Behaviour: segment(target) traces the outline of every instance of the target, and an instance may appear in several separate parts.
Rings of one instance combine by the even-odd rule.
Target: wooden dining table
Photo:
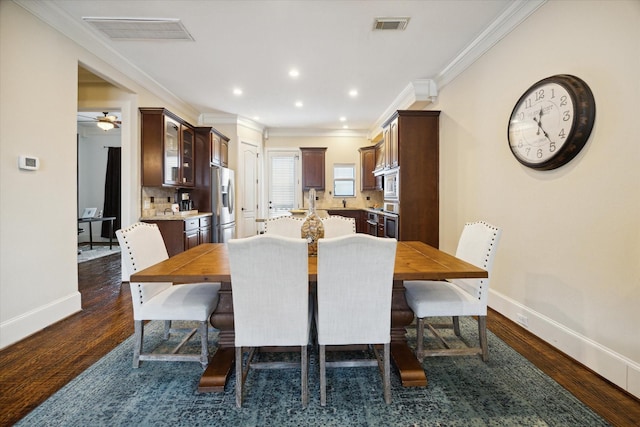
[[[218,348],[201,378],[198,388],[198,392],[219,392],[223,390],[234,363],[234,343],[232,287],[227,248],[225,243],[211,243],[197,246],[130,276],[130,282],[172,282],[176,284],[200,282],[221,282],[218,305],[210,319],[211,325],[219,330]],[[391,318],[391,355],[399,374],[403,386],[427,386],[426,373],[407,343],[406,327],[412,323],[414,315],[406,302],[403,281],[408,280],[439,280],[455,278],[486,278],[489,274],[484,270],[419,241],[399,241],[397,246],[393,282]],[[314,283],[317,279],[317,257],[310,256],[308,266],[309,282]]]

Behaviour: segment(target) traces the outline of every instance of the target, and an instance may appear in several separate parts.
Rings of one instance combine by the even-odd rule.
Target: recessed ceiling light
[[[338,119],[342,122],[345,122],[346,121],[346,117],[343,116]]]
[[[296,101],[295,104],[296,107],[301,108],[303,105],[302,101]]]
[[[258,116],[254,116],[253,119],[254,120],[258,121],[259,119],[260,121],[260,117]]]
[[[234,88],[233,91],[234,94],[237,95],[242,95],[243,92],[242,89],[238,88]]]
[[[293,78],[295,78],[299,76],[299,71],[296,69],[291,69],[289,72],[289,76]]]
[[[351,89],[349,92],[349,96],[354,97],[356,97],[358,95],[358,91],[355,89]]]

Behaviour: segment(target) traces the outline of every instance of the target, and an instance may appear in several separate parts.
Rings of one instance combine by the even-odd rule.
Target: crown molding
[[[339,134],[342,136],[367,135],[374,137],[379,134],[381,125],[395,110],[410,109],[423,109],[436,100],[438,92],[462,73],[483,55],[549,0],[513,0],[498,18],[491,23],[479,36],[464,49],[440,72],[432,79],[421,79],[410,82],[367,131],[306,129],[269,129],[270,135],[297,136],[327,136]],[[139,68],[135,66],[111,48],[97,32],[72,18],[52,2],[37,0],[12,0],[17,4],[66,36],[89,52],[101,52],[98,58],[123,74],[133,81],[166,101],[198,116],[200,113]],[[266,128],[251,120],[232,115],[216,115],[216,123],[232,123],[260,131]],[[207,116],[207,122],[212,119],[205,113],[199,117]]]
[[[515,0],[472,42],[455,57],[447,66],[432,79],[417,80],[409,84],[383,113],[379,119],[374,122],[369,130],[369,136],[373,139],[380,134],[382,124],[397,110],[408,109],[421,110],[436,100],[438,89],[440,90],[462,73],[483,55],[524,21],[548,0]]]
[[[262,133],[265,129],[265,126],[253,120],[238,115],[223,113],[201,113],[198,118],[198,126],[211,126],[215,127],[217,125],[234,125]]]
[[[453,80],[481,57],[485,53],[517,27],[548,0],[517,0],[510,3],[500,16],[495,20],[472,42],[464,49],[439,73],[433,78],[441,89]]]
[[[367,138],[367,130],[337,129],[324,129],[302,128],[268,128],[268,133],[269,137],[331,137],[354,138]]]
[[[437,99],[438,89],[435,81],[428,79],[420,79],[411,82],[405,88],[396,98],[391,104],[372,125],[369,130],[370,139],[379,133],[382,125],[396,110],[419,110],[423,109]]]
[[[192,116],[197,116],[199,112],[143,71],[114,50],[106,43],[103,37],[94,30],[75,20],[52,2],[39,0],[12,0],[18,5],[50,26],[95,56],[103,62],[124,75],[129,79],[170,104],[188,112],[192,112]],[[100,52],[99,56],[94,52]]]

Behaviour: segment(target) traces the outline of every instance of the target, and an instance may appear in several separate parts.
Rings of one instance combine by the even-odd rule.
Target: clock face
[[[525,94],[512,113],[509,128],[509,140],[512,151],[517,158],[529,164],[538,165],[548,161],[565,143],[573,127],[574,113],[574,102],[567,89],[556,83],[548,83],[536,87]]]
[[[508,127],[508,136],[510,148],[518,161],[524,165],[536,169],[546,170],[556,168],[573,159],[587,141],[595,119],[595,103],[591,92],[586,83],[574,76],[566,75],[557,75],[539,81],[524,93],[513,108]]]

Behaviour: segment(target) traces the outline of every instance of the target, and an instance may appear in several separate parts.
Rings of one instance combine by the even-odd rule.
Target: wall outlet
[[[524,328],[528,328],[528,317],[522,314],[518,314],[517,317],[517,323],[524,327]]]

